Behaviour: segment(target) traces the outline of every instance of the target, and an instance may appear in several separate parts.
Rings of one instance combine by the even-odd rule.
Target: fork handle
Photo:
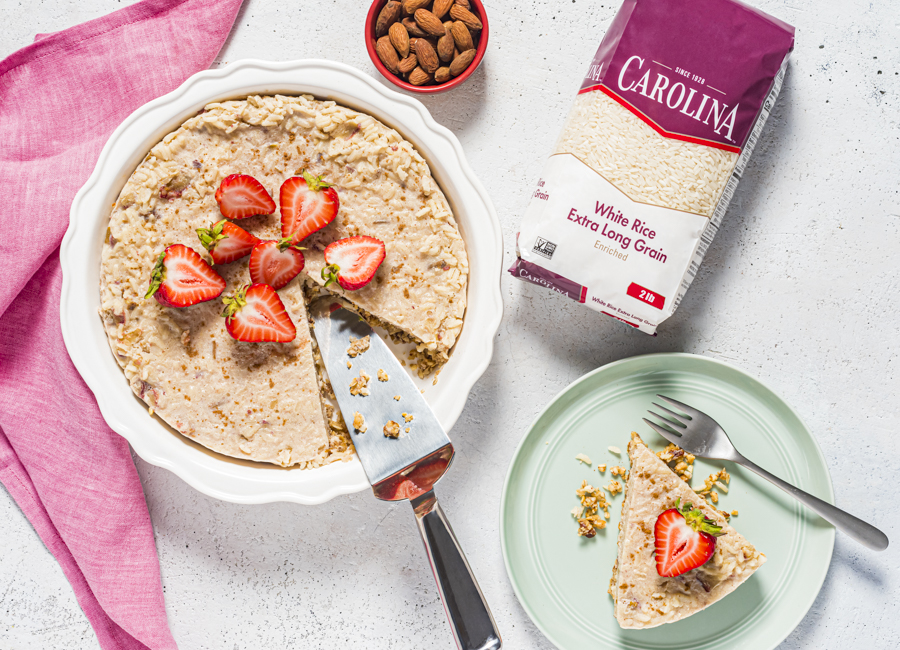
[[[864,521],[800,489],[775,476],[744,457],[739,455],[736,462],[771,482],[812,510],[847,535],[868,548],[878,551],[883,551],[888,547],[889,541],[886,535],[878,529]]]

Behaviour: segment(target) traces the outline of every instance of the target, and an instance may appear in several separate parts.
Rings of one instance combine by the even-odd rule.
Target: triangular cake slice
[[[765,562],[766,557],[732,527],[718,510],[712,507],[646,446],[637,433],[633,433],[628,447],[631,469],[628,476],[618,538],[618,553],[609,591],[615,602],[615,614],[620,626],[627,629],[645,629],[677,621],[699,612],[735,590]],[[659,514],[675,506],[678,499],[682,504],[691,503],[722,528],[722,535],[716,539],[715,553],[701,566],[675,577],[661,577],[656,570],[654,527]]]

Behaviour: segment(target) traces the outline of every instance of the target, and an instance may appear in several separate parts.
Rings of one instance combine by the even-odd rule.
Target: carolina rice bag
[[[517,241],[517,259],[510,272],[518,278],[547,287],[650,334],[673,313],[693,279],[718,227],[779,91],[794,40],[794,27],[734,0],[625,0],[596,52],[554,152],[547,161],[527,209]]]

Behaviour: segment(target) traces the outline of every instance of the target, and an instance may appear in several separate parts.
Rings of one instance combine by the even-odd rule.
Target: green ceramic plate
[[[607,365],[577,380],[554,399],[533,424],[516,451],[508,471],[501,503],[501,541],[507,570],[519,600],[539,629],[562,650],[608,649],[772,650],[793,630],[811,606],[822,585],[832,554],[835,530],[772,485],[734,464],[697,460],[692,485],[702,485],[706,476],[725,465],[732,477],[729,493],[720,499],[719,508],[740,511],[731,524],[767,556],[766,564],[734,593],[700,613],[676,623],[641,631],[620,629],[614,617],[612,599],[606,594],[616,553],[616,535],[623,495],[614,496],[609,525],[592,539],[579,538],[570,511],[578,502],[574,492],[584,478],[596,485],[607,485],[611,473],[598,474],[597,464],[629,466],[626,449],[630,431],[636,430],[652,449],[660,450],[667,444],[641,421],[658,392],[683,401],[709,414],[723,426],[740,452],[780,477],[831,503],[833,490],[823,456],[814,439],[795,412],[769,388],[751,376],[718,360],[687,354],[660,354],[630,358]],[[590,468],[574,458],[581,452],[594,462]],[[623,449],[619,457],[608,451],[609,445]]]

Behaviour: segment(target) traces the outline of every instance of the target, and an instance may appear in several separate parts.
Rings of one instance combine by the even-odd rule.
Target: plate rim
[[[265,85],[271,94],[324,94],[303,88],[321,88],[363,104],[376,105],[383,114],[402,113],[387,124],[433,150],[442,150],[431,164],[439,163],[448,182],[468,210],[480,218],[460,225],[471,230],[477,222],[478,246],[472,247],[473,232],[466,240],[470,261],[467,318],[458,343],[466,343],[454,353],[462,361],[453,372],[453,391],[443,390],[433,406],[440,421],[448,431],[460,416],[473,385],[484,374],[494,353],[494,337],[503,317],[503,302],[500,284],[503,258],[502,228],[488,193],[468,164],[457,135],[436,122],[420,100],[396,92],[348,64],[318,59],[304,59],[282,62],[242,59],[221,68],[199,71],[175,89],[138,107],[109,136],[88,179],[75,195],[70,210],[70,220],[59,251],[63,274],[60,321],[64,342],[74,365],[94,395],[103,418],[111,428],[124,437],[141,458],[154,465],[170,470],[196,490],[221,500],[245,504],[287,501],[308,505],[321,504],[341,494],[355,493],[370,487],[358,458],[309,470],[296,470],[291,479],[285,479],[285,469],[261,463],[250,472],[241,467],[242,461],[201,450],[207,460],[188,444],[172,455],[171,443],[152,439],[162,426],[151,419],[134,423],[135,405],[127,402],[120,387],[110,392],[111,374],[92,357],[98,346],[83,343],[95,328],[90,319],[91,301],[79,306],[92,287],[78,285],[83,276],[76,258],[83,255],[83,243],[93,245],[91,237],[99,218],[84,211],[97,210],[104,195],[117,183],[118,170],[110,168],[117,146],[132,158],[139,152],[138,163],[159,138],[155,138],[144,148],[141,143],[150,138],[144,129],[187,119],[186,110],[239,96],[244,88]],[[478,312],[470,314],[473,301],[472,284],[477,282]],[[262,82],[249,81],[248,74],[263,73]],[[265,91],[248,89],[243,96]],[[350,85],[351,91],[343,90],[340,84]],[[476,276],[473,272],[476,262],[480,268]]]
[[[776,397],[787,410],[797,419],[813,444],[817,459],[825,469],[827,494],[820,498],[834,505],[834,490],[828,465],[817,440],[800,416],[786,400],[765,381],[729,362],[699,354],[680,352],[659,352],[632,356],[613,361],[588,372],[573,381],[556,394],[535,417],[518,443],[507,468],[500,500],[499,516],[500,542],[506,573],[518,601],[530,620],[550,643],[561,650],[565,650],[536,618],[532,608],[523,597],[510,561],[506,528],[508,495],[513,471],[519,460],[527,441],[534,431],[537,424],[551,408],[579,385],[600,373],[622,365],[633,363],[640,359],[656,358],[691,359],[724,367],[757,383]],[[827,560],[820,569],[813,594],[808,603],[799,610],[784,632],[772,645],[757,650],[774,650],[800,623],[808,613],[820,593],[833,558],[836,530],[831,526],[825,532],[828,547]]]

